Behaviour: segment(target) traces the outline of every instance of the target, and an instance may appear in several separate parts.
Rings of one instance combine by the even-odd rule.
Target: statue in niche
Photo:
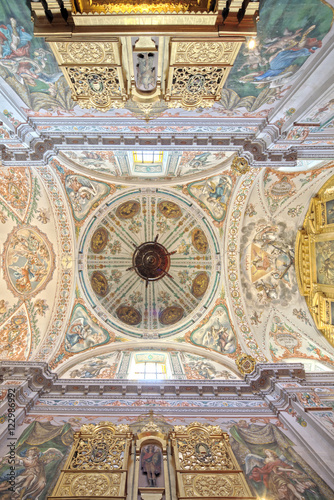
[[[137,72],[137,87],[141,90],[148,91],[154,89],[156,85],[156,80],[155,73],[156,69],[154,63],[155,60],[154,53],[150,52],[145,52],[138,54],[137,58],[138,62],[136,66]]]
[[[161,449],[157,446],[153,444],[150,444],[142,448],[141,453],[141,468],[143,472],[147,474],[147,481],[149,487],[156,487],[156,483],[157,477],[161,472],[162,457],[161,456]]]

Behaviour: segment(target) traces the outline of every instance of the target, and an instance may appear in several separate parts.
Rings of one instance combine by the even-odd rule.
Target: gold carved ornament
[[[129,461],[130,447],[133,437],[127,425],[115,426],[108,422],[102,422],[97,425],[92,424],[84,425],[74,437],[75,441],[64,469],[61,473],[53,493],[49,500],[56,500],[77,498],[118,499],[126,498],[126,487],[127,465]],[[179,500],[198,497],[226,499],[230,498],[253,499],[243,473],[240,469],[229,443],[229,437],[217,426],[204,425],[196,422],[187,426],[175,426],[170,434],[174,456],[179,495]],[[148,439],[147,435],[157,436],[162,430],[151,420],[141,430],[138,439]],[[147,488],[143,488],[143,493],[147,494]],[[162,493],[157,490],[154,494]],[[139,460],[135,461],[139,467]]]
[[[250,171],[250,167],[246,158],[235,156],[233,159],[231,166],[231,170],[238,175],[242,175]]]
[[[172,13],[195,12],[204,12],[208,11],[207,6],[207,2],[202,0],[189,0],[185,2],[170,2],[158,0],[147,0],[144,2],[139,2],[135,0],[120,0],[115,1],[109,0],[77,0],[77,4],[79,8],[79,12],[92,13],[116,14],[135,13]]]
[[[191,428],[181,437],[176,440],[179,457],[180,470],[211,470],[234,469],[235,465],[231,459],[227,448],[225,438],[228,443],[228,435],[222,437],[222,432],[219,427],[219,433],[214,438],[206,429],[198,425],[196,425]]]
[[[240,0],[230,0],[229,5],[229,16],[222,25],[221,20],[225,2],[202,0],[171,1],[151,0],[140,2],[133,0],[63,0],[68,15],[67,22],[63,18],[59,2],[53,2],[49,7],[52,11],[54,23],[51,27],[42,4],[34,1],[32,10],[35,24],[35,36],[46,37],[71,89],[73,99],[81,108],[102,111],[123,107],[127,102],[127,107],[139,117],[148,118],[163,112],[165,107],[193,110],[210,107],[221,98],[221,91],[242,44],[248,36],[256,36],[256,13],[260,2],[248,2],[240,20],[237,15],[242,9]],[[131,40],[137,32],[143,32],[139,39],[148,38],[160,40],[156,45],[157,58],[146,65],[151,87],[143,89],[134,75],[136,71],[135,56],[137,40],[133,46]],[[170,33],[182,32],[182,38],[172,38]],[[137,48],[143,46],[140,42]]]
[[[53,493],[49,500],[57,500],[61,498],[86,497],[104,498],[125,497],[126,477],[130,446],[133,437],[127,425],[115,426],[109,422],[102,422],[97,425],[90,424],[82,426],[81,431],[74,434],[74,443],[64,469],[61,473]]]
[[[61,64],[102,64],[114,64],[117,62],[115,56],[115,42],[55,42],[54,47],[58,53],[58,62]]]
[[[231,498],[254,499],[242,471],[237,463],[230,445],[228,435],[221,430],[219,426],[207,426],[196,422],[187,426],[175,426],[171,435],[173,452],[176,466],[179,500],[198,497],[226,499]]]
[[[181,107],[185,109],[194,110],[200,107],[212,107],[215,101],[220,99],[220,92],[225,79],[226,68],[220,67],[176,67],[169,69],[172,73],[170,77],[171,81],[170,94],[166,96],[167,106],[172,108]]]
[[[251,356],[244,353],[242,353],[237,357],[235,361],[238,368],[241,374],[244,375],[249,374],[253,372],[256,366],[256,360]]]
[[[73,91],[72,98],[77,101],[80,107],[87,109],[93,108],[104,112],[112,108],[122,108],[125,104],[125,99],[123,100],[124,93],[122,89],[122,85],[119,68],[113,67],[100,67],[94,66],[92,67],[84,66],[82,67],[68,68],[68,74]]]
[[[298,286],[301,294],[305,297],[308,307],[317,327],[334,347],[334,175],[320,189],[316,196],[312,198],[302,227],[297,234],[295,253],[295,263]]]

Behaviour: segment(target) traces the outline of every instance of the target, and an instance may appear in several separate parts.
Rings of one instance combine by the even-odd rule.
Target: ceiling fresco
[[[304,171],[288,172],[252,169],[241,178],[225,171],[219,176],[172,188],[128,188],[119,184],[113,186],[70,171],[54,157],[49,167],[32,169],[2,168],[1,207],[2,278],[4,283],[0,300],[2,359],[49,360],[50,366],[64,374],[65,365],[68,378],[89,378],[96,374],[101,378],[130,377],[131,347],[126,363],[116,353],[126,351],[129,341],[142,346],[149,338],[177,352],[179,376],[198,378],[232,378],[228,374],[239,355],[246,351],[259,361],[279,362],[289,360],[321,361],[326,368],[334,367],[334,350],[317,331],[305,303],[298,290],[294,266],[294,248],[297,231],[304,218],[310,199],[334,172],[333,162],[309,162],[314,167]],[[160,245],[165,251],[152,275],[136,261],[141,247],[146,251],[146,244]],[[70,189],[88,205],[79,221],[75,199],[70,195]],[[193,186],[203,193],[205,185],[216,187],[203,202],[194,195]],[[224,217],[218,225],[214,212],[210,210],[211,201],[224,207]],[[77,275],[75,292],[72,273]],[[21,208],[21,199],[29,205]],[[152,246],[147,254],[151,260]]]
[[[299,359],[309,363],[321,362],[328,369],[334,368],[334,350],[319,332],[298,289],[295,268],[295,241],[311,199],[334,172],[333,159],[334,131],[333,44],[333,0],[262,0],[255,49],[243,45],[222,91],[221,99],[210,109],[190,111],[153,106],[151,118],[145,122],[143,112],[133,103],[104,113],[79,108],[71,98],[70,91],[48,44],[41,38],[35,38],[26,0],[3,1],[0,6],[0,162],[0,235],[1,255],[0,330],[0,359],[45,361],[64,378],[130,378],[134,353],[147,349],[167,356],[175,378],[206,380],[238,377],[237,359],[246,353],[259,362],[279,362]],[[232,165],[239,156],[248,166],[242,176]],[[143,261],[160,263],[148,272],[140,268]]]
[[[60,290],[57,283],[63,273],[60,262],[70,250],[69,242],[71,238],[67,223],[63,225],[63,242],[59,238],[59,228],[62,224],[62,220],[58,218],[48,191],[49,186],[45,185],[40,174],[28,168],[18,167],[14,168],[2,168],[0,193],[1,220],[2,286],[0,303],[1,359],[10,359],[27,360],[35,357],[46,334],[49,325],[56,312],[57,296]],[[58,205],[61,211],[63,199],[57,194]],[[70,279],[71,271],[67,270],[67,279]]]
[[[317,333],[311,316],[308,311],[305,301],[299,294],[295,270],[295,244],[297,232],[304,219],[311,197],[315,195],[319,188],[333,173],[333,163],[328,161],[326,168],[304,172],[297,172],[292,174],[274,172],[268,169],[262,172],[255,181],[244,212],[240,236],[240,269],[243,299],[250,327],[259,343],[265,350],[266,356],[274,361],[290,358],[308,358],[326,361],[331,366],[334,362],[333,353],[327,342]]]
[[[141,350],[122,351],[118,350],[102,355],[91,357],[83,361],[77,362],[70,368],[61,374],[61,378],[68,379],[88,379],[92,378],[103,379],[115,379],[123,377],[124,369],[126,374],[129,365],[135,364],[135,368],[131,370],[127,378],[141,379],[144,375],[144,363],[160,363],[165,366],[168,362],[168,367],[165,374],[166,379],[181,378],[188,380],[194,379],[199,380],[229,379],[234,380],[240,378],[231,369],[210,359],[184,351],[176,352],[178,351],[165,350],[157,351],[152,349],[145,352]]]
[[[220,262],[217,238],[212,230],[208,230],[209,222],[203,213],[190,207],[188,201],[176,193],[160,190],[156,194],[131,190],[125,190],[110,203],[100,209],[100,216],[88,222],[88,228],[83,234],[79,248],[80,256],[79,264],[83,267],[80,279],[84,295],[102,318],[107,315],[108,325],[122,333],[138,336],[146,335],[157,330],[161,338],[168,334],[174,334],[192,324],[194,319],[211,301],[218,288]]]
[[[211,110],[185,111],[167,109],[165,104],[155,103],[152,110],[154,116],[174,117],[189,116],[231,116],[260,117],[268,115],[272,110],[274,105],[283,97],[306,62],[321,50],[324,39],[332,27],[333,13],[330,2],[319,0],[292,0],[266,0],[261,3],[256,47],[251,52],[244,43],[222,92],[222,98]],[[1,47],[0,72],[2,79],[20,96],[22,109],[28,116],[79,116],[83,117],[96,116],[96,111],[80,109],[72,100],[70,90],[57,64],[50,48],[42,39],[33,37],[33,26],[28,6],[23,0],[14,3],[6,0],[1,3],[0,13],[1,27]],[[107,114],[115,118],[140,115],[140,109],[136,103],[130,102],[125,110],[112,110]]]

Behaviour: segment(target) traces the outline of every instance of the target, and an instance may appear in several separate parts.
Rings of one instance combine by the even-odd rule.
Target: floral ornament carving
[[[71,497],[82,497],[107,496],[108,498],[111,496],[119,497],[122,474],[120,473],[104,474],[88,473],[76,474],[66,473],[62,479],[60,487],[56,489],[55,493],[59,496],[64,498]]]
[[[110,64],[115,63],[115,55],[113,49],[112,43],[108,42],[103,43],[101,42],[86,42],[57,42],[56,46],[60,56],[62,63],[78,63],[91,64],[93,63],[98,64],[103,62],[105,64],[109,63]]]
[[[176,45],[175,61],[172,54],[172,64],[203,64],[207,65],[211,64],[228,65],[233,64],[233,60],[239,48],[237,43],[229,42],[205,42],[201,41],[195,42],[172,42],[173,49]]]
[[[200,497],[204,498],[209,497],[225,498],[229,497],[238,498],[250,498],[248,489],[246,487],[244,479],[237,474],[224,474],[224,476],[215,474],[188,474],[184,476],[184,489],[187,497]]]
[[[176,440],[179,456],[180,469],[184,471],[213,470],[232,470],[236,468],[234,463],[230,456],[228,446],[228,440],[222,439],[222,432],[219,428],[219,435],[210,435],[206,429],[200,426],[195,426],[187,429],[187,433],[177,438]]]
[[[255,368],[256,364],[256,361],[252,356],[244,354],[240,354],[236,360],[236,364],[241,374],[244,375],[251,373],[252,373]]]
[[[79,67],[73,67],[68,69],[68,76],[71,82],[72,92],[72,98],[77,101],[80,107],[87,109],[93,108],[105,112],[111,108],[120,108],[124,107],[125,101],[122,100],[123,95],[122,84],[122,77],[119,68],[114,67],[92,66],[94,67],[84,66]]]
[[[112,429],[105,428],[100,430],[100,431],[91,437],[81,437],[77,445],[76,451],[72,459],[70,466],[71,469],[90,470],[90,469],[109,470],[122,469],[126,444],[124,437],[116,437]]]
[[[250,167],[246,158],[235,156],[232,162],[231,166],[231,170],[238,175],[241,175],[246,173],[250,171]]]
[[[227,496],[231,496],[233,493],[233,487],[228,479],[224,477],[213,475],[200,475],[194,478],[194,487],[195,493],[201,496],[208,496],[212,495],[222,497]]]
[[[103,496],[108,493],[109,487],[109,482],[108,477],[104,474],[81,474],[76,477],[72,483],[71,488],[72,492],[76,496]]]
[[[162,429],[152,421],[150,421],[141,429],[141,433],[146,432],[151,432],[162,433]]]
[[[211,107],[219,95],[224,79],[226,68],[222,67],[178,67],[173,69],[172,76],[171,97],[173,101],[168,101],[168,107],[182,107],[186,109],[193,110],[197,109],[199,106],[204,107]]]

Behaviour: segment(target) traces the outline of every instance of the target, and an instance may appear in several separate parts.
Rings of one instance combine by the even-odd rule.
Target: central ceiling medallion
[[[146,287],[149,282],[158,280],[166,276],[173,278],[168,272],[170,267],[170,255],[177,252],[176,251],[169,253],[164,246],[157,242],[158,234],[154,241],[144,243],[137,247],[133,255],[133,266],[127,270],[131,270],[134,269],[139,276],[146,281]]]
[[[144,192],[130,190],[107,202],[99,212],[99,216],[87,222],[87,228],[82,237],[79,254],[79,266],[82,289],[96,314],[115,330],[134,336],[151,336],[160,337],[177,333],[183,328],[191,328],[195,321],[200,319],[212,302],[219,287],[220,275],[220,258],[218,241],[204,213],[199,214],[198,208],[191,205],[188,200],[178,193],[160,190]]]

